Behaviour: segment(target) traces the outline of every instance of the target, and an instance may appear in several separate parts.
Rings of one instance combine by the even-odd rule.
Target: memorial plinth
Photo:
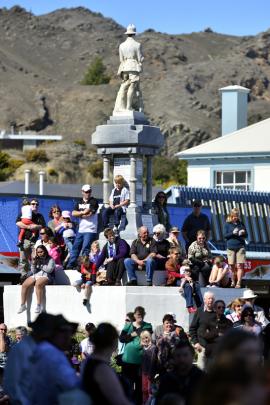
[[[97,153],[103,157],[103,203],[106,208],[109,203],[109,197],[112,186],[109,178],[110,162],[113,162],[113,175],[122,174],[129,185],[130,191],[130,204],[127,210],[127,226],[121,233],[121,237],[127,240],[133,240],[137,235],[137,228],[143,225],[151,226],[152,217],[151,213],[152,197],[152,157],[158,154],[164,143],[164,137],[159,128],[151,125],[142,112],[131,111],[127,111],[112,115],[105,125],[100,125],[96,127],[96,131],[92,136],[92,144],[97,146]],[[146,204],[143,204],[143,159],[146,158]]]

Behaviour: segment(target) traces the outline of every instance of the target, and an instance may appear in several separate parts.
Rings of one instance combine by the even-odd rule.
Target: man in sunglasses
[[[86,184],[82,186],[82,199],[77,202],[72,212],[72,216],[79,218],[79,226],[77,234],[71,252],[69,261],[67,265],[67,269],[77,269],[78,264],[77,261],[80,254],[84,256],[88,256],[90,251],[90,247],[93,241],[97,240],[97,219],[98,203],[96,199],[92,195],[92,190],[90,184]]]
[[[33,198],[30,202],[31,210],[32,208],[32,220],[33,224],[25,225],[21,220],[21,215],[18,216],[16,220],[16,224],[20,229],[25,229],[25,233],[23,243],[20,249],[20,254],[19,265],[18,267],[21,272],[21,282],[23,282],[27,274],[30,270],[30,263],[32,254],[32,250],[39,236],[39,232],[36,232],[35,236],[33,235],[33,231],[38,231],[47,225],[46,224],[45,220],[42,214],[38,212],[39,202],[37,199]]]
[[[210,234],[210,222],[207,215],[201,213],[202,204],[200,200],[193,200],[193,212],[186,217],[182,226],[182,235],[186,243],[186,252],[193,241],[194,242],[196,240],[197,230],[205,230],[206,240],[209,240]]]

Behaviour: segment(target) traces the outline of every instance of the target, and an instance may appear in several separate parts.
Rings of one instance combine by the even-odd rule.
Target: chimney
[[[222,101],[222,136],[231,133],[240,129],[247,126],[247,106],[249,89],[237,85],[233,85],[218,89],[221,93]]]

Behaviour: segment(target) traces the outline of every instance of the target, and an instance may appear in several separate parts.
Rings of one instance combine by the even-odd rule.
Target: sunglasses
[[[131,320],[127,318],[126,320],[125,318],[125,322],[131,322]]]
[[[82,190],[83,193],[91,193],[91,190],[86,191]]]
[[[7,329],[3,328],[5,329],[0,329],[1,331],[5,331],[6,333]]]
[[[40,235],[45,235],[47,233],[43,232],[40,232]]]
[[[162,233],[158,232],[154,232],[155,235],[160,235]]]
[[[225,306],[217,306],[217,309],[225,309]]]
[[[235,307],[239,307],[237,308],[244,306],[242,305],[235,305]]]
[[[34,203],[30,203],[32,204],[30,205],[39,206],[39,203],[37,203],[33,202]]]
[[[70,220],[70,218],[68,217],[63,217],[63,220]]]
[[[157,197],[160,198],[164,198],[165,200],[166,196],[161,195]]]

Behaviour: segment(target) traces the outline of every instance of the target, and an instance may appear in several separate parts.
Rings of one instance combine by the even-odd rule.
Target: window
[[[251,190],[251,171],[216,171],[215,174],[215,187],[217,188],[224,189],[243,190],[247,191]]]

